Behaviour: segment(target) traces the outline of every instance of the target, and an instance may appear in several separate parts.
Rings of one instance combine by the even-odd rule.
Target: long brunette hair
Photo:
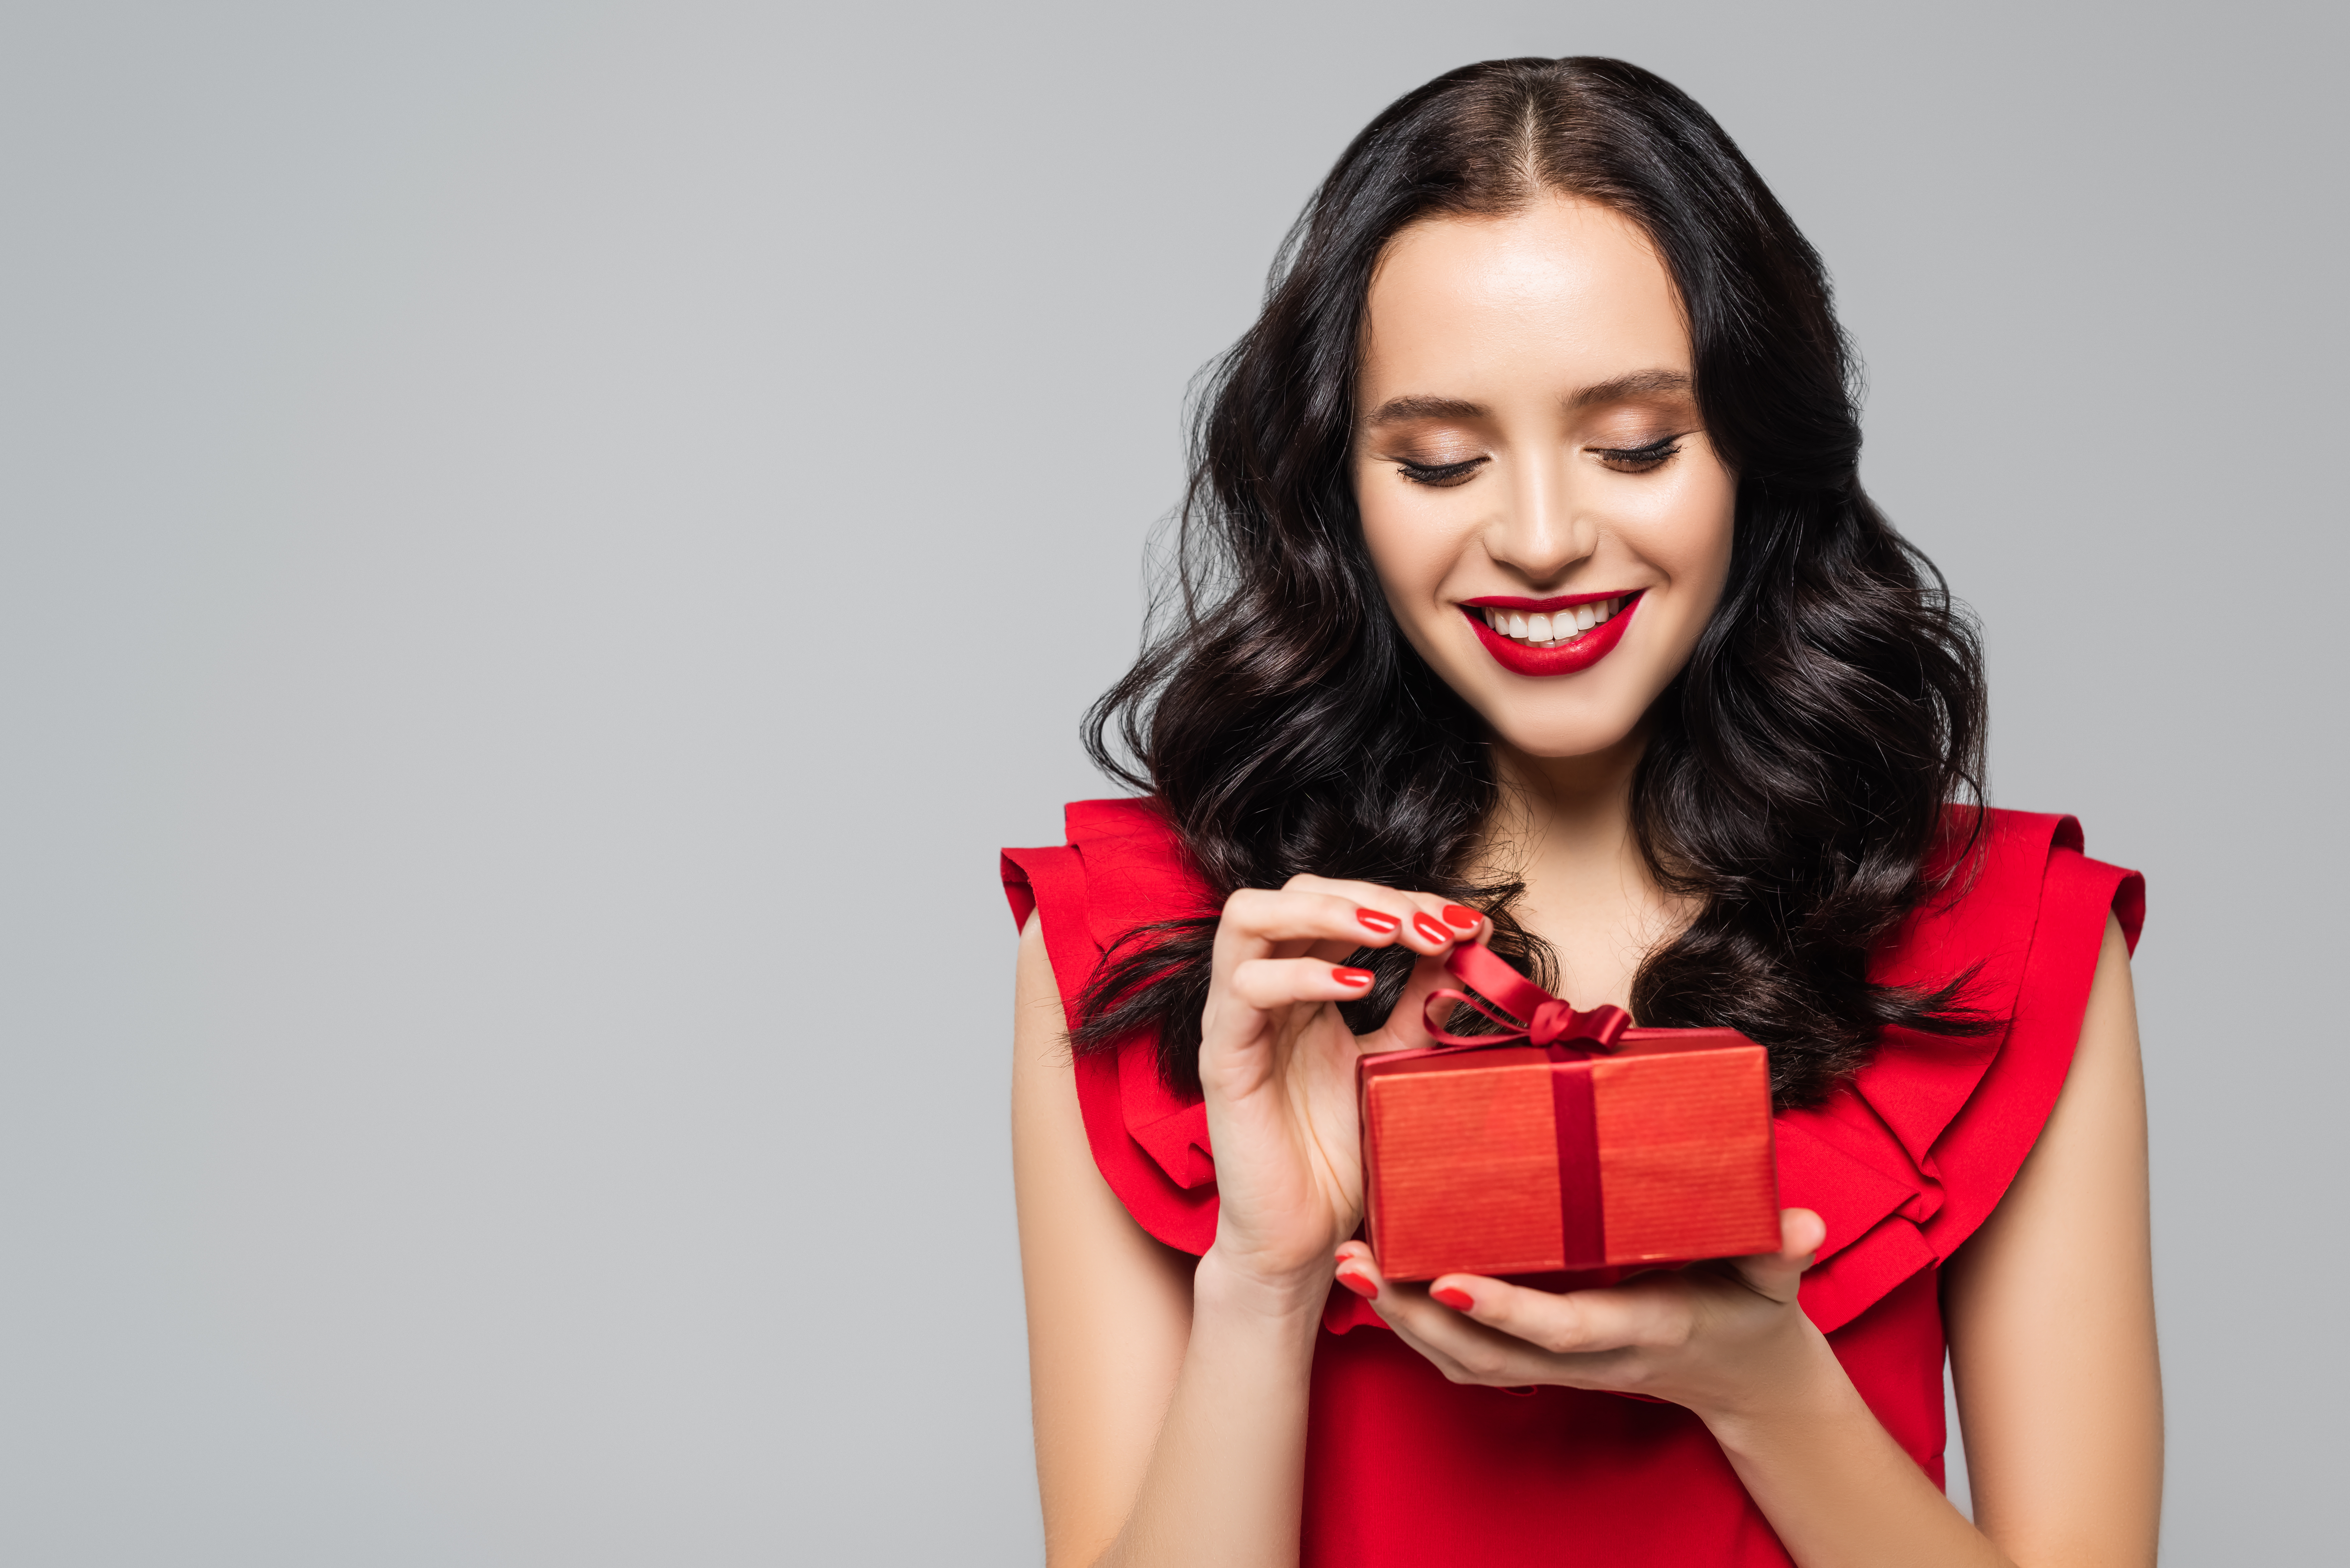
[[[1631,797],[1638,845],[1660,886],[1698,902],[1695,921],[1640,965],[1630,1001],[1643,1024],[1733,1026],[1768,1047],[1778,1103],[1809,1104],[1857,1066],[1887,1025],[1962,1035],[1983,1026],[1959,1004],[1963,975],[1930,992],[1871,983],[1870,956],[1960,857],[1936,852],[1954,815],[1970,843],[1981,793],[1986,698],[1976,632],[1932,565],[1894,530],[1859,485],[1856,369],[1818,255],[1720,126],[1687,95],[1651,73],[1611,58],[1491,61],[1453,70],[1395,102],[1347,147],[1282,245],[1259,320],[1212,368],[1198,407],[1171,583],[1138,662],[1087,714],[1087,750],[1108,774],[1155,796],[1216,897],[1307,872],[1431,890],[1493,915],[1496,949],[1555,990],[1553,956],[1510,916],[1521,884],[1473,880],[1477,846],[1501,797],[1483,724],[1409,647],[1389,613],[1362,535],[1347,468],[1368,283],[1384,245],[1409,223],[1433,216],[1504,214],[1551,190],[1604,203],[1646,229],[1677,282],[1692,337],[1696,389],[1708,434],[1738,481],[1731,566],[1722,600],[1686,667],[1655,703]],[[1192,1090],[1216,916],[1205,911],[1127,932],[1082,996],[1072,1042],[1087,1052],[1155,1028],[1162,1074]],[[1409,974],[1413,955],[1399,947],[1357,955],[1380,976],[1369,996],[1341,1006],[1358,1033],[1386,1016]]]

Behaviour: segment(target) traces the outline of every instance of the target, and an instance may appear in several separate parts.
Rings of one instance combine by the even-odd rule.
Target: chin
[[[1618,749],[1633,740],[1641,714],[1632,713],[1580,719],[1536,719],[1521,715],[1501,717],[1489,713],[1486,720],[1500,742],[1524,755],[1540,760],[1560,760],[1597,755]]]

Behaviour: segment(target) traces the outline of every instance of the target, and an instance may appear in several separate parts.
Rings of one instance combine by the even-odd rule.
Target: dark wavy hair
[[[1696,391],[1710,438],[1738,481],[1732,555],[1724,597],[1685,668],[1655,703],[1631,797],[1638,844],[1659,884],[1697,902],[1694,922],[1640,965],[1630,1001],[1643,1024],[1736,1027],[1768,1048],[1778,1104],[1812,1104],[1859,1064],[1887,1025],[1957,1036],[1985,1026],[1960,1004],[1965,975],[1929,991],[1872,983],[1871,954],[1951,874],[1979,830],[1986,701],[1977,634],[1935,567],[1895,531],[1858,483],[1857,374],[1820,258],[1722,129],[1688,96],[1648,71],[1609,58],[1486,61],[1445,74],[1387,108],[1345,151],[1283,244],[1259,320],[1209,371],[1194,411],[1192,474],[1176,535],[1172,574],[1139,661],[1088,712],[1087,746],[1107,773],[1155,797],[1217,898],[1308,872],[1435,891],[1493,915],[1496,950],[1555,989],[1553,956],[1510,913],[1523,884],[1473,881],[1471,871],[1501,794],[1483,722],[1418,657],[1389,614],[1362,535],[1348,466],[1368,284],[1384,246],[1408,223],[1440,215],[1502,215],[1550,191],[1602,203],[1643,226],[1676,279],[1691,335]],[[1167,1080],[1192,1091],[1216,915],[1206,909],[1128,931],[1090,980],[1071,1033],[1081,1053],[1153,1029]],[[1413,955],[1399,947],[1357,955],[1380,976],[1370,995],[1343,1007],[1357,1032],[1377,1027],[1407,981]]]

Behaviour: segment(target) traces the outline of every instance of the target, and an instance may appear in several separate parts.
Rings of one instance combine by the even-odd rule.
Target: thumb
[[[1386,1033],[1406,1048],[1423,1048],[1436,1044],[1427,1027],[1425,1012],[1429,998],[1435,991],[1460,983],[1446,966],[1447,954],[1419,955],[1405,988],[1387,1020]],[[1461,940],[1465,943],[1480,940],[1490,932],[1490,922]],[[1444,1018],[1446,1010],[1439,1010],[1439,1022]]]
[[[1807,1209],[1785,1209],[1780,1213],[1782,1246],[1775,1253],[1758,1254],[1736,1260],[1735,1266],[1751,1288],[1774,1301],[1788,1302],[1795,1298],[1802,1273],[1810,1267],[1825,1238],[1826,1225],[1816,1212]]]

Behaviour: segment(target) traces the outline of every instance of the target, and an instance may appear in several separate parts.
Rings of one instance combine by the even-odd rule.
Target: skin
[[[2143,1092],[2126,952],[2109,928],[2070,1076],[2037,1146],[1996,1212],[1944,1271],[1945,1303],[1980,1530],[1957,1512],[1871,1416],[1794,1295],[1823,1227],[1807,1210],[1783,1212],[1782,1251],[1561,1295],[1460,1275],[1417,1286],[1383,1282],[1355,1233],[1362,1202],[1352,1067],[1360,1053],[1422,1044],[1419,999],[1441,981],[1440,956],[1482,926],[1422,934],[1409,917],[1443,914],[1440,899],[1409,891],[1300,877],[1282,889],[1235,892],[1222,911],[1200,1057],[1222,1206],[1216,1241],[1197,1263],[1145,1236],[1102,1181],[1084,1139],[1058,997],[1035,919],[1021,939],[1014,1077],[1014,1156],[1048,1562],[1056,1564],[1294,1564],[1297,1560],[1308,1375],[1320,1307],[1336,1273],[1350,1276],[1399,1335],[1455,1382],[1637,1390],[1683,1404],[1704,1422],[1803,1568],[1902,1564],[2121,1565],[2153,1562],[2160,1475],[2160,1403],[2151,1303]],[[1506,792],[1483,852],[1529,882],[1523,918],[1560,955],[1568,996],[1625,1004],[1640,958],[1690,917],[1653,885],[1632,844],[1627,804],[1648,708],[1685,660],[1719,599],[1728,562],[1733,479],[1712,451],[1687,387],[1690,345],[1671,281],[1639,230],[1588,202],[1546,196],[1507,217],[1424,222],[1397,236],[1372,283],[1355,475],[1366,536],[1395,617],[1415,646],[1489,722]],[[1516,677],[1484,653],[1458,607],[1467,597],[1638,590],[1646,596],[1616,651],[1574,676]],[[1332,1003],[1360,992],[1338,967],[1356,947],[1397,942],[1421,955],[1410,990],[1378,1035],[1350,1035]],[[1364,909],[1398,922],[1392,936],[1366,928]]]

